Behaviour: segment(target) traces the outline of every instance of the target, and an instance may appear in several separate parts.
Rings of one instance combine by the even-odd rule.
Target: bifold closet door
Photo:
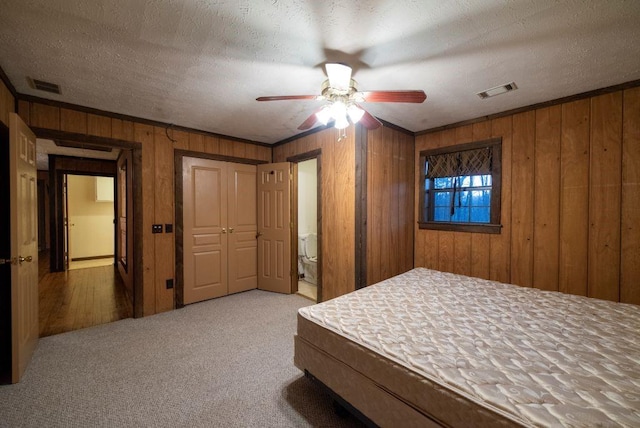
[[[227,202],[228,188],[226,163],[205,159],[183,157],[183,203],[184,303],[187,304],[222,296],[228,294],[227,249]]]
[[[234,293],[257,288],[257,189],[256,166],[240,164],[228,163],[228,170],[228,224],[228,293]]]

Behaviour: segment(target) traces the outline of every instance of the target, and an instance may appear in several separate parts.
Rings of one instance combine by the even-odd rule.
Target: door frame
[[[56,197],[60,197],[62,201],[61,207],[64,206],[63,212],[62,221],[66,243],[66,259],[63,253],[64,269],[65,271],[69,269],[70,262],[72,261],[70,254],[70,231],[69,216],[69,205],[68,176],[99,177],[109,177],[114,179],[114,199],[113,203],[114,213],[114,220],[117,216],[118,198],[119,192],[116,186],[116,174],[101,172],[93,172],[61,170],[57,170],[58,176],[61,178],[58,183],[63,190],[62,194],[57,194]],[[114,244],[114,252],[113,257],[114,265],[117,266],[117,241],[116,222],[113,223],[114,230],[113,234]],[[117,161],[108,161],[112,163]]]
[[[317,265],[318,269],[317,282],[317,303],[322,302],[322,274],[323,268],[322,245],[322,172],[321,164],[322,154],[322,148],[288,157],[286,161],[293,164],[293,179],[292,200],[291,204],[293,228],[291,229],[292,249],[291,253],[292,261],[292,266],[296,266],[296,274],[298,263],[298,163],[316,158],[317,182],[317,252],[318,258]],[[298,274],[292,277],[292,288],[293,292],[297,292],[298,288]]]
[[[212,154],[181,149],[174,149],[174,172],[175,194],[175,281],[174,288],[175,308],[177,309],[185,307],[184,300],[184,234],[183,211],[184,191],[182,179],[183,173],[183,157],[189,157],[252,165],[256,165],[270,163],[266,161],[241,158],[216,154]]]
[[[114,250],[115,263],[120,274],[126,284],[128,294],[133,293],[133,274],[136,270],[133,266],[134,241],[130,238],[133,232],[134,209],[133,192],[134,188],[132,180],[133,175],[132,160],[132,150],[121,151],[116,161],[116,171],[115,188],[114,197],[118,199],[114,204],[114,218],[117,226],[114,228],[115,238],[115,252]],[[122,254],[122,239],[120,219],[121,217],[123,196],[121,191],[122,187],[122,173],[123,169],[125,182],[124,191],[124,199],[126,220],[125,225],[126,230],[124,239],[126,256],[123,261]]]
[[[65,213],[68,221],[67,193],[65,188],[66,184],[66,176],[71,175],[94,176],[103,176],[115,178],[115,174],[117,167],[115,160],[89,159],[82,159],[68,156],[54,155],[49,155],[49,178],[53,194],[50,200],[51,210],[51,249],[50,272],[61,272],[67,270],[69,261],[65,259],[65,238],[68,242],[68,224],[64,225]]]
[[[68,174],[64,172],[60,177],[59,181],[61,185],[60,197],[62,198],[60,205],[62,212],[62,214],[59,219],[55,220],[56,226],[58,226],[61,220],[63,230],[62,237],[62,245],[56,249],[62,248],[61,252],[57,252],[58,256],[62,258],[62,271],[69,270],[70,256],[69,222],[68,203]],[[57,259],[53,261],[54,257],[50,257],[50,264],[52,267],[52,263],[57,263]],[[50,271],[54,271],[50,266]]]
[[[101,137],[42,128],[31,127],[37,138],[70,142],[79,145],[85,144],[89,145],[131,150],[133,194],[133,230],[131,236],[133,240],[133,250],[132,259],[133,265],[139,267],[133,271],[133,318],[139,318],[143,316],[143,275],[142,262],[143,222],[142,182],[142,146],[140,142]],[[54,246],[54,236],[57,226],[53,223],[55,204],[55,195],[50,195],[51,236],[50,240],[51,256],[53,260]],[[50,191],[55,192],[56,183],[53,182],[55,174],[50,173],[49,180]],[[71,171],[72,174],[77,171]]]

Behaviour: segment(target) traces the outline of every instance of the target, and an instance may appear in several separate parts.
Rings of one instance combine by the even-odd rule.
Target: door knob
[[[226,228],[222,228],[222,234],[226,234]]]
[[[229,233],[233,233],[234,229],[235,228],[229,228]]]
[[[31,262],[33,258],[30,256],[25,257],[19,256],[18,258],[18,262],[21,264],[26,261],[27,262]]]

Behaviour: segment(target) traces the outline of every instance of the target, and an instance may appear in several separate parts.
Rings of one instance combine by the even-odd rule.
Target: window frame
[[[467,232],[477,233],[500,234],[502,229],[501,220],[501,204],[502,152],[501,153],[502,137],[490,139],[440,148],[420,151],[419,161],[420,161],[419,203],[418,212],[419,217],[418,224],[420,229]],[[454,153],[470,150],[484,148],[487,147],[492,147],[492,180],[490,214],[490,223],[458,223],[431,221],[425,220],[428,216],[429,212],[425,212],[424,207],[426,188],[425,190],[426,173],[425,166],[427,157],[435,155]],[[429,209],[432,210],[434,205],[430,202]],[[431,198],[433,198],[433,192],[430,192]]]

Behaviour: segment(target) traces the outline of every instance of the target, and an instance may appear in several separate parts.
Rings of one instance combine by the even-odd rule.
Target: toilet
[[[313,233],[299,235],[298,240],[298,270],[301,277],[307,282],[313,284],[317,284],[317,234]]]

